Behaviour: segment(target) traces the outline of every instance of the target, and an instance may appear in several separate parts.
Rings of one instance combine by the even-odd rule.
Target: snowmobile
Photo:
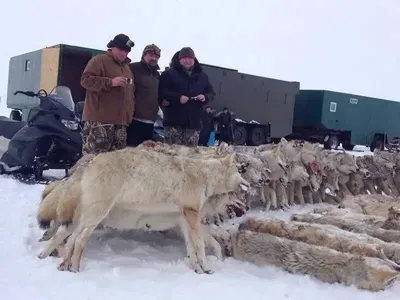
[[[48,94],[44,89],[40,90],[36,93],[31,91],[16,91],[14,95],[20,94],[39,99],[38,106],[30,110],[27,120],[27,122],[15,121],[5,117],[0,117],[0,136],[9,141],[7,151],[3,153],[0,159],[0,174],[8,174],[13,176],[23,182],[32,184],[41,183],[47,183],[53,179],[43,178],[43,171],[50,169],[63,169],[67,172],[70,167],[74,165],[81,156],[81,148],[82,142],[80,121],[75,111],[75,105],[69,88],[65,86],[57,86]]]

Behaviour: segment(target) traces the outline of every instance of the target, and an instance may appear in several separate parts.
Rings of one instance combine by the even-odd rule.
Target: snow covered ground
[[[274,267],[260,267],[229,258],[222,262],[211,256],[207,257],[215,271],[214,275],[199,275],[190,270],[185,259],[185,248],[182,240],[173,234],[164,236],[160,233],[130,233],[117,234],[111,231],[105,234],[95,233],[84,252],[81,273],[60,272],[56,268],[60,259],[50,258],[43,260],[36,258],[41,248],[37,241],[43,233],[36,224],[35,214],[44,185],[25,185],[5,176],[0,176],[0,202],[2,206],[0,213],[0,288],[3,299],[93,299],[97,300],[108,299],[175,299],[231,299],[294,299],[301,300],[308,299],[341,300],[358,299],[369,300],[376,299],[383,300],[396,299],[400,293],[400,282],[386,291],[374,293],[359,290],[353,287],[325,284],[308,277],[289,274]],[[286,219],[295,211],[304,211],[312,208],[294,208],[291,212],[273,212],[268,214]],[[354,152],[358,155],[366,153]],[[252,213],[260,215],[260,211]]]

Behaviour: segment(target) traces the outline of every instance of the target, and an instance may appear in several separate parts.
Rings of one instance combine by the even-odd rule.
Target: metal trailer
[[[40,103],[26,96],[12,94],[18,90],[25,90],[37,91],[44,88],[49,93],[56,85],[64,85],[69,87],[75,102],[83,101],[85,96],[85,91],[80,84],[80,77],[88,61],[95,55],[106,52],[99,50],[79,47],[61,44],[39,50],[19,55],[11,58],[9,64],[9,70],[7,100],[7,107],[11,109],[10,118],[17,120],[21,120],[26,121],[30,110]]]
[[[292,82],[257,76],[238,72],[238,70],[230,69],[206,64],[202,64],[203,69],[207,73],[214,88],[216,95],[214,100],[210,105],[219,112],[225,106],[235,113],[235,117],[247,123],[237,122],[234,123],[234,144],[258,145],[268,143],[270,140],[277,141],[282,137],[288,135],[292,132],[294,104],[296,95],[299,93],[300,86],[300,82]],[[250,123],[252,121],[260,122],[260,124]]]
[[[369,146],[372,152],[375,148],[383,149],[385,144],[390,144],[399,137],[398,123],[400,119],[400,102],[357,95],[323,90],[301,90],[296,99],[294,113],[293,136],[313,141],[317,141],[324,144],[325,148],[330,149],[337,148],[341,142],[345,150],[352,150],[355,145],[362,145]]]

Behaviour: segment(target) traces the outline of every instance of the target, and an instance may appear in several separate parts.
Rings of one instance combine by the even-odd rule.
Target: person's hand
[[[125,77],[119,76],[112,79],[112,86],[115,87],[119,86],[123,87],[127,85]]]
[[[170,104],[169,101],[168,101],[164,99],[163,101],[162,99],[161,106],[164,107],[165,107],[169,105]]]
[[[180,103],[183,104],[187,103],[189,99],[187,96],[183,96],[183,94],[180,98]]]
[[[202,102],[206,101],[205,100],[205,96],[202,94],[200,94],[196,96],[196,100],[198,100]]]

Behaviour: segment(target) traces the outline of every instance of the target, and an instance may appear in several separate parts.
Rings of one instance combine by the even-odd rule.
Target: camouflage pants
[[[106,124],[98,122],[87,121],[84,126],[83,130],[82,145],[82,154],[97,154],[103,152],[108,152],[114,150],[125,148],[127,144],[127,139],[126,126],[120,125]]]
[[[189,129],[185,129],[177,127],[165,127],[164,130],[165,142],[168,144],[173,144],[182,145],[190,147],[194,147],[198,146],[199,137],[200,131],[198,130]]]

